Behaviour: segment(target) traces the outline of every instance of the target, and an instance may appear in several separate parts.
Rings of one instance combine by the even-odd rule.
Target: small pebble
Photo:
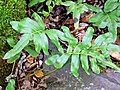
[[[2,90],[2,87],[0,85],[0,90]]]
[[[71,87],[71,84],[69,84],[69,87]]]
[[[39,60],[39,64],[40,66],[38,67],[41,67],[43,63],[43,61]]]
[[[90,90],[92,88],[90,87],[85,87],[84,90]]]
[[[81,87],[84,87],[86,85],[82,84]]]
[[[106,89],[102,87],[101,90],[105,90]]]
[[[93,86],[95,84],[91,83],[89,85]]]
[[[31,84],[29,80],[25,80],[23,83],[25,87],[26,88],[30,89],[31,88]]]

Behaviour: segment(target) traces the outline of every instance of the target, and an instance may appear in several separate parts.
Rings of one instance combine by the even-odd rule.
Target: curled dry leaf
[[[89,14],[82,17],[81,20],[83,22],[89,22],[89,20],[94,14],[93,13],[89,13]]]
[[[117,60],[120,60],[120,52],[115,52],[111,51],[110,54],[111,56]]]
[[[41,78],[45,76],[44,72],[41,70],[36,70],[34,73],[36,77]]]
[[[20,78],[22,78],[26,76],[25,73],[21,73],[23,74],[20,74]]]
[[[120,37],[118,37],[115,43],[119,45],[120,45]]]
[[[31,56],[28,56],[27,58],[27,62],[32,63],[35,61],[35,58]]]

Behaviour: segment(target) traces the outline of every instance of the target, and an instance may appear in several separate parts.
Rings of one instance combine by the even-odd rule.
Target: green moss
[[[10,25],[10,21],[19,20],[23,18],[24,16],[25,18],[25,9],[26,3],[25,5],[25,0],[18,0],[17,4],[16,2],[15,4],[14,0],[3,0],[5,1],[1,0],[0,1],[0,57],[2,57],[7,50],[8,49],[10,49],[5,45],[7,45],[6,40],[7,37],[10,36],[16,36],[16,32],[12,29]]]

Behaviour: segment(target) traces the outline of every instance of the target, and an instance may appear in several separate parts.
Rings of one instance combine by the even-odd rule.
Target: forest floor
[[[38,56],[36,60],[27,54],[23,52],[20,59],[21,60],[24,62],[17,61],[15,65],[14,72],[17,76],[17,83],[16,88],[19,90],[46,90],[44,89],[51,90],[120,90],[120,74],[115,72],[113,71],[115,70],[109,69],[103,70],[103,72],[99,75],[97,75],[91,72],[91,75],[86,75],[84,71],[81,68],[80,71],[80,75],[82,78],[82,82],[80,82],[70,74],[69,66],[68,65],[62,69],[58,71],[54,71],[53,67],[49,67],[43,64],[44,61],[46,57],[45,57],[43,53],[42,53]],[[68,26],[71,32],[75,37],[79,39],[79,41],[81,40],[84,35],[84,33],[86,30],[86,29],[90,24],[88,23],[88,19],[90,15],[90,13],[89,12],[82,15],[80,19],[80,23],[81,25],[80,30],[76,31],[74,31],[74,21],[70,13],[68,16],[67,13],[65,6],[56,6],[52,12],[49,17],[45,18],[44,21],[48,29],[49,28],[54,28],[58,29],[59,28],[63,25]],[[3,63],[4,65],[6,67],[3,67],[3,65],[0,65],[0,69],[10,68],[10,69],[5,69],[9,71],[4,71],[0,70],[1,71],[0,73],[6,72],[8,73],[1,74],[2,76],[0,76],[0,86],[4,88],[6,83],[5,84],[5,79],[10,73],[11,67],[12,66],[8,67],[7,68],[8,64],[5,64],[4,61],[0,60],[0,63]],[[43,8],[44,8],[43,5],[37,5],[40,7],[27,8],[27,14],[30,18],[32,14],[32,13],[37,11],[38,9]],[[114,61],[119,67],[120,63],[120,56],[119,58],[120,53],[113,55]],[[36,74],[34,76],[33,72],[38,66],[42,68],[46,68],[38,72],[36,70]],[[94,37],[95,37],[105,32],[102,31],[104,30],[97,30],[95,33]],[[44,77],[44,74],[50,71],[53,71],[52,75],[51,73],[47,76]],[[120,45],[120,38],[118,38],[116,42],[116,43]],[[52,45],[50,49],[53,50],[55,49]],[[116,58],[119,60],[114,60]],[[23,72],[27,72],[27,77],[26,74],[26,73]],[[5,77],[1,77],[4,76],[6,76]],[[32,59],[32,63],[31,61]]]

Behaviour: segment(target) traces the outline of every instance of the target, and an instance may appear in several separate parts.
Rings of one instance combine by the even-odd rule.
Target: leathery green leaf
[[[53,55],[46,60],[45,63],[48,65],[53,65],[59,57],[59,55],[57,54],[55,55]]]
[[[60,3],[65,6],[70,6],[75,4],[75,2],[71,1],[68,1]]]
[[[112,44],[110,44],[107,46],[107,50],[110,51],[116,51],[120,52],[120,46],[118,45]]]
[[[18,28],[18,26],[19,22],[17,21],[11,21],[10,23],[13,29],[14,29],[19,32],[20,32]]]
[[[110,61],[101,61],[102,64],[109,67],[114,69],[118,71],[119,72],[120,72],[120,68]]]
[[[70,54],[66,54],[64,53],[63,55],[58,58],[55,64],[54,63],[55,68],[59,69],[63,67],[63,66],[68,60],[70,56]]]
[[[72,53],[73,49],[73,48],[70,44],[69,46],[68,44],[67,53]]]
[[[39,3],[41,3],[45,1],[46,0],[31,0],[28,6],[31,7]]]
[[[61,27],[61,28],[64,32],[66,36],[66,37],[71,38],[71,35],[68,27],[64,26]]]
[[[62,31],[56,30],[55,29],[55,33],[59,38],[60,39],[64,41],[65,41],[69,40],[65,37],[65,35]]]
[[[8,37],[7,39],[7,43],[12,47],[16,46],[15,45],[15,39],[14,41],[13,37]]]
[[[37,57],[38,56],[40,52],[38,54],[32,47],[28,46],[23,49],[28,52],[30,56],[31,55],[33,57]]]
[[[7,63],[12,63],[16,61],[20,56],[21,53],[18,54],[11,58],[7,60]]]
[[[91,68],[94,73],[99,74],[100,73],[100,69],[98,65],[97,66],[97,62],[95,58],[91,58],[90,60],[91,64]]]
[[[98,13],[101,12],[103,11],[98,7],[92,6],[94,5],[85,4],[88,8],[89,9]]]
[[[13,57],[22,51],[23,48],[27,45],[28,45],[31,35],[27,34],[24,34],[18,42],[13,48],[14,49],[12,49],[6,53],[3,59],[8,59]]]
[[[39,34],[35,34],[33,37],[34,45],[35,45],[35,49],[37,53],[40,53],[41,48],[41,44],[42,42],[40,38],[40,35]]]
[[[70,6],[69,7],[67,12],[68,14],[75,11],[76,5],[72,5]]]
[[[112,1],[110,2],[106,2],[104,6],[104,11],[107,12],[113,11],[115,9],[120,5],[118,2]]]
[[[45,25],[41,17],[40,17],[35,11],[32,15],[36,21],[37,21],[39,25],[41,30],[44,30],[45,29]]]
[[[47,55],[49,54],[48,49],[48,39],[46,35],[44,34],[46,33],[41,33],[40,36],[41,44],[41,48],[42,48],[44,53]]]
[[[81,46],[83,45],[80,44],[76,45],[76,46],[73,52],[74,53],[78,53],[82,50]]]
[[[91,73],[88,72],[89,68],[88,57],[87,55],[81,55],[80,58],[80,62],[81,60],[82,67],[88,75]]]
[[[82,43],[86,45],[89,45],[91,42],[93,36],[94,30],[92,27],[88,27],[88,28],[85,35],[82,40]]]
[[[35,50],[39,53],[41,49],[42,49],[45,54],[48,55],[49,54],[48,51],[48,39],[46,35],[44,34],[46,33],[42,33],[40,34],[35,34],[34,37]]]
[[[97,51],[92,51],[88,53],[88,55],[94,58],[101,60],[104,58],[104,55],[101,54]]]
[[[29,18],[25,18],[21,20],[18,26],[18,30],[22,31],[19,33],[35,33],[37,29],[38,30],[39,30],[39,26],[40,27],[38,23],[35,21]]]
[[[69,28],[65,26],[62,26],[61,28],[63,31],[67,41],[69,42],[69,44],[73,45],[73,46],[77,44],[78,42],[78,41],[75,37],[74,38],[70,32]]]
[[[10,79],[10,81],[8,83],[6,88],[4,89],[7,90],[15,90],[15,80],[14,79]]]
[[[60,45],[58,37],[56,33],[56,30],[48,30],[46,33],[51,40],[54,45],[55,43],[55,45],[58,49],[59,52],[63,53],[64,52],[62,46]]]
[[[101,13],[102,12],[98,13],[93,16],[89,19],[89,21],[94,23],[99,22],[100,19],[101,21],[101,17],[102,19],[105,15],[103,12]]]
[[[47,0],[46,4],[47,6],[51,4],[52,0]]]
[[[99,46],[102,45],[104,43],[110,43],[114,41],[111,41],[112,37],[111,38],[111,33],[108,32],[108,33],[103,34],[98,36],[95,40],[94,42],[96,46],[97,45]]]
[[[75,54],[72,55],[71,66],[71,71],[74,76],[77,77],[79,76],[79,73],[78,73],[80,61],[79,60],[79,54],[75,55]]]

